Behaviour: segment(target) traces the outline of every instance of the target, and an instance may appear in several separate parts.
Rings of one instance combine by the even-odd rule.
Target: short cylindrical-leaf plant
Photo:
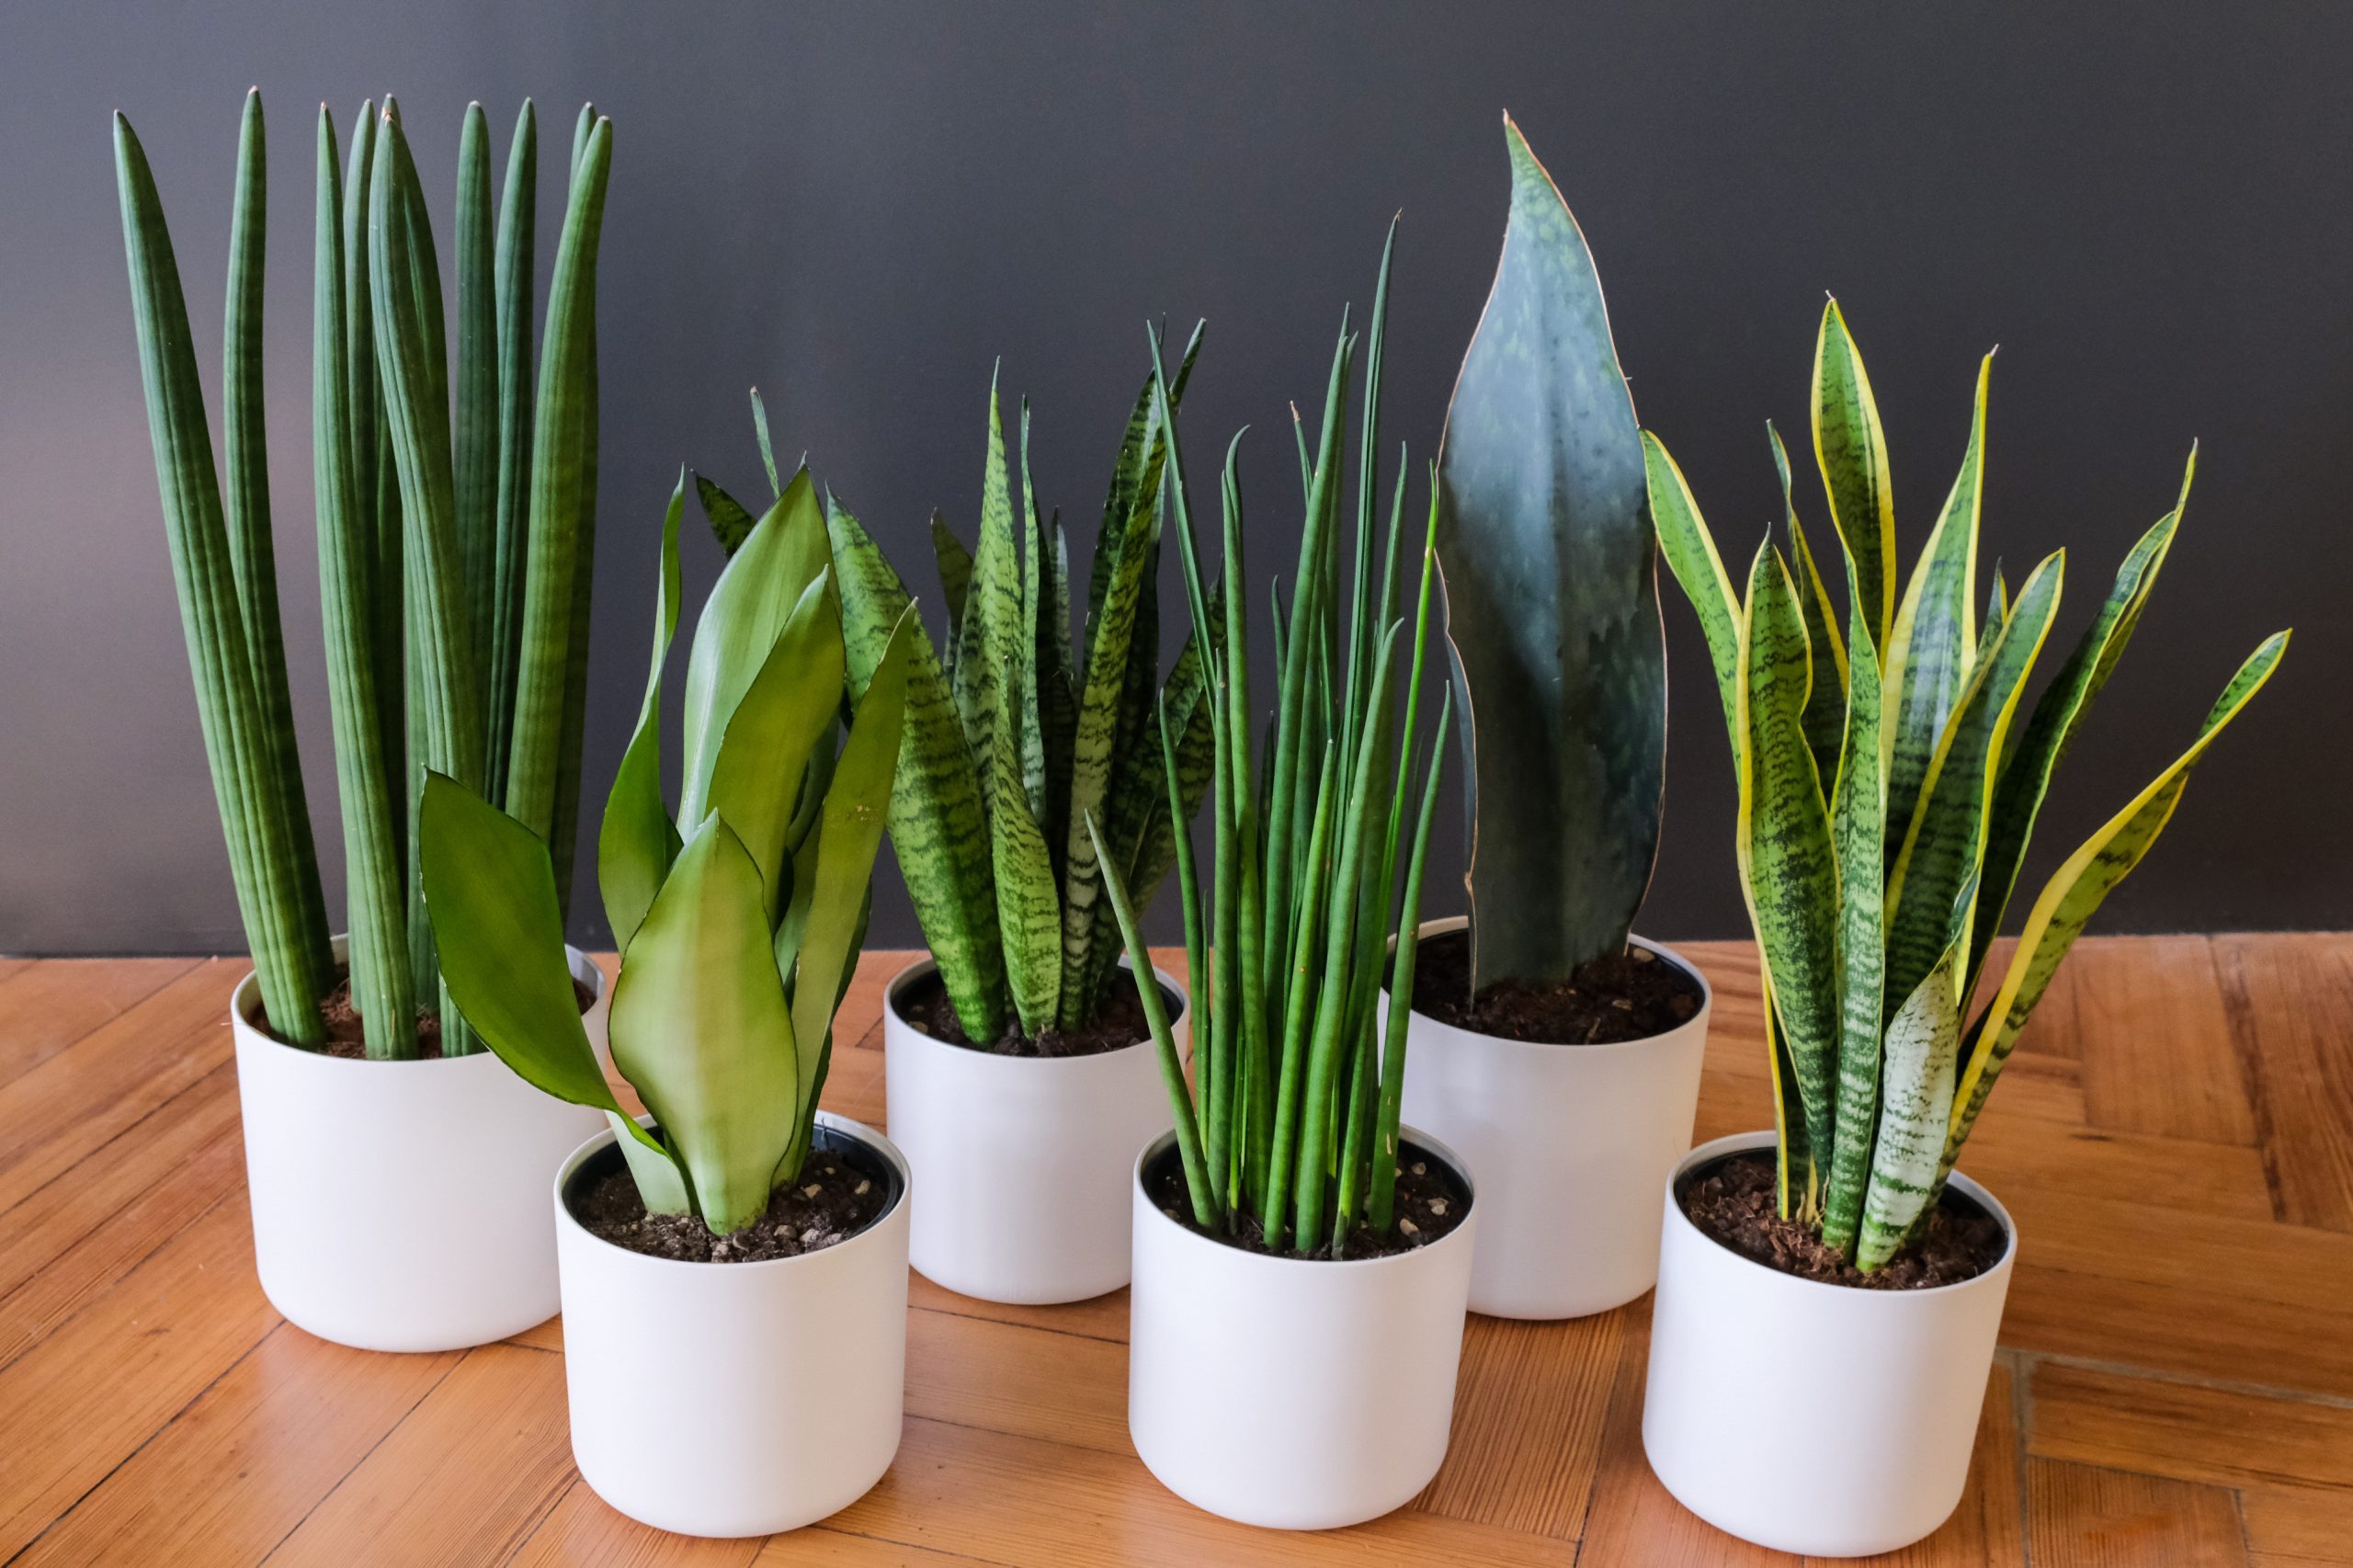
[[[1303,1256],[1338,1256],[1358,1226],[1386,1235],[1393,1225],[1409,985],[1392,984],[1385,1053],[1374,1016],[1391,965],[1389,934],[1401,933],[1394,962],[1408,973],[1451,693],[1440,711],[1419,791],[1411,768],[1434,582],[1427,542],[1410,629],[1403,610],[1404,471],[1400,470],[1379,555],[1374,554],[1380,373],[1390,257],[1385,250],[1370,337],[1358,494],[1349,507],[1344,457],[1347,391],[1359,340],[1345,331],[1336,349],[1313,451],[1300,434],[1307,510],[1288,608],[1277,594],[1274,710],[1255,764],[1238,435],[1221,474],[1222,569],[1212,582],[1200,569],[1170,384],[1161,378],[1157,340],[1153,402],[1168,446],[1168,482],[1197,651],[1195,710],[1208,714],[1213,859],[1206,879],[1194,863],[1176,709],[1186,694],[1173,689],[1161,699],[1162,809],[1172,829],[1195,995],[1194,1082],[1189,1088],[1157,989],[1131,888],[1116,868],[1104,878],[1171,1096],[1193,1222],[1212,1233],[1234,1234],[1246,1218],[1267,1246]],[[1356,563],[1344,598],[1340,562],[1345,544]],[[1108,835],[1090,813],[1084,825],[1107,846]],[[1343,518],[1354,510],[1354,540],[1343,540]]]
[[[2107,894],[2139,863],[2172,816],[2194,765],[2278,667],[2289,633],[2267,638],[2232,676],[2187,749],[2063,861],[2034,900],[1989,1003],[1969,1008],[2017,885],[2051,778],[2135,631],[2175,537],[2189,489],[2129,551],[2091,621],[2036,699],[2026,697],[2060,608],[2065,552],[2048,555],[2013,590],[1998,572],[1980,585],[1978,551],[1989,355],[1979,373],[1963,461],[1899,597],[1888,446],[1856,343],[1835,300],[1823,315],[1813,374],[1813,447],[1845,569],[1843,616],[1800,524],[1781,442],[1771,440],[1785,497],[1786,545],[1767,535],[1736,588],[1678,468],[1656,437],[1643,435],[1648,490],[1664,554],[1699,616],[1739,774],[1736,858],[1761,959],[1779,1142],[1779,1208],[1866,1272],[1883,1267],[1927,1220],[2015,1044],[2069,949]]]
[[[492,791],[568,860],[567,789],[576,792],[578,727],[556,722],[582,690],[594,476],[596,258],[610,161],[610,125],[584,111],[546,322],[535,412],[531,365],[536,129],[528,100],[517,120],[496,218],[493,219],[488,127],[479,105],[465,113],[459,153],[454,379],[438,264],[420,180],[392,103],[362,105],[345,165],[325,108],[316,125],[313,449],[328,685],[347,866],[349,989],[369,1057],[415,1057],[419,1012],[438,1013],[438,973],[411,843],[427,768]],[[224,376],[226,495],[220,483],[172,244],[144,152],[126,119],[115,119],[115,150],[134,309],[165,516],[207,749],[243,920],[270,1028],[298,1046],[325,1042],[320,1005],[335,984],[329,927],[302,789],[278,608],[261,386],[266,154],[258,93],[246,100],[233,206]],[[474,1050],[460,1020],[444,1014],[443,1054]],[[525,798],[505,789],[516,775],[571,781]]]
[[[694,631],[685,688],[683,782],[675,820],[661,788],[661,674],[677,620],[683,474],[665,520],[651,666],[636,728],[606,804],[599,842],[599,882],[621,955],[610,1021],[613,1062],[654,1115],[652,1130],[623,1115],[599,1068],[571,995],[553,860],[545,841],[454,778],[430,776],[421,820],[424,882],[451,996],[483,1040],[523,1077],[553,1096],[608,1111],[648,1211],[699,1216],[715,1235],[738,1232],[762,1218],[773,1191],[800,1176],[830,1058],[833,1017],[863,942],[871,876],[897,762],[915,644],[912,619],[894,629],[866,680],[848,679],[836,585],[813,483],[803,469],[744,539],[717,581]],[[836,745],[837,717],[847,707],[851,722]]]
[[[978,547],[969,552],[938,516],[931,531],[948,615],[946,640],[937,650],[918,622],[908,702],[908,756],[890,810],[892,845],[949,998],[968,1039],[980,1043],[1092,1025],[1112,982],[1121,942],[1103,896],[1110,875],[1147,900],[1175,863],[1177,843],[1163,811],[1158,710],[1165,698],[1188,815],[1208,785],[1211,717],[1204,692],[1199,628],[1161,679],[1157,591],[1168,418],[1154,383],[1147,381],[1126,426],[1095,548],[1081,644],[1072,651],[1068,551],[1058,513],[1041,510],[1029,460],[1029,408],[1019,413],[1020,507],[1016,506],[996,387],[991,385]],[[912,596],[856,517],[830,498],[827,510],[853,671],[870,668],[904,618]],[[703,499],[722,534],[743,509],[706,483]],[[1174,408],[1198,348],[1198,332],[1165,394]]]

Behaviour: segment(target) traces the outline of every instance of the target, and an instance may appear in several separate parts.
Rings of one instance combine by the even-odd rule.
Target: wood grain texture
[[[2279,1220],[2353,1233],[2353,1050],[2347,1050],[2347,998],[2353,995],[2353,936],[2339,934],[2280,934],[2215,938],[2222,983],[2237,1046],[2254,1086],[2262,1154]]]
[[[1740,1544],[1684,1513],[1651,1476],[1639,1440],[1649,1302],[1575,1324],[1471,1322],[1448,1463],[1416,1505],[1357,1529],[1305,1537],[1253,1531],[1200,1514],[1157,1486],[1125,1435],[1126,1291],[1057,1308],[982,1303],[911,1277],[906,1442],[878,1490],[824,1525],[764,1542],[687,1542],[621,1519],[579,1481],[567,1451],[558,1318],[490,1348],[435,1357],[371,1356],[324,1345],[279,1322],[254,1283],[225,1001],[244,965],[188,960],[0,962],[0,1048],[26,1064],[0,1077],[0,1554],[31,1562],[477,1563],[956,1568],[962,1564],[1750,1564],[1793,1561]],[[1935,1536],[1885,1561],[1907,1568],[2211,1562],[2305,1568],[2353,1561],[2353,1092],[2340,1021],[2353,1006],[2353,938],[2133,938],[2086,946],[2022,1041],[1963,1162],[2020,1220],[2023,1246],[1962,1505]],[[1697,1120],[1701,1138],[1769,1121],[1754,959],[1746,944],[1686,944],[1717,997]],[[840,1016],[826,1106],[887,1128],[880,1015],[884,987],[909,955],[865,954]]]
[[[2246,1562],[2246,1550],[2233,1496],[2222,1488],[2038,1459],[2029,1461],[2028,1478],[2035,1521],[2029,1546],[2035,1568],[2130,1568],[2160,1563],[2180,1568],[2238,1568]]]

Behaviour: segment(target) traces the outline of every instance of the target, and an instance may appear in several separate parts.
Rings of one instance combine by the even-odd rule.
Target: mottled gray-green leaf
[[[1568,207],[1508,118],[1512,207],[1493,290],[1459,375],[1440,452],[1443,511],[1437,549],[1448,597],[1448,632],[1465,687],[1473,832],[1469,871],[1476,984],[1505,977],[1564,981],[1583,961],[1621,949],[1655,862],[1664,765],[1665,680],[1643,448],[1590,254]]]

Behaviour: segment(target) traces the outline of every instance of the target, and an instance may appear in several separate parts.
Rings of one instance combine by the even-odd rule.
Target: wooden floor
[[[1166,1494],[1133,1457],[1124,1428],[1125,1293],[1066,1308],[995,1308],[913,1280],[905,1437],[893,1470],[868,1497],[817,1528],[765,1542],[688,1542],[642,1529],[609,1511],[577,1480],[567,1449],[559,1322],[472,1352],[406,1357],[352,1352],[312,1339],[274,1314],[254,1279],[226,1006],[237,960],[0,961],[0,1561],[49,1563],[807,1563],[831,1565],[1339,1563],[1660,1564],[1773,1562],[1684,1515],[1648,1474],[1638,1438],[1648,1301],[1588,1322],[1532,1325],[1472,1319],[1449,1463],[1415,1506],[1352,1531],[1293,1537],[1228,1526]],[[1897,1562],[1944,1564],[2353,1564],[2353,935],[2097,939],[2082,944],[2006,1076],[1965,1163],[2012,1207],[2025,1235],[1966,1498],[1944,1530]],[[1754,965],[1742,945],[1694,947],[1718,991],[1697,1136],[1708,1138],[1767,1122]],[[883,1121],[879,988],[896,959],[870,954],[851,995],[826,1102],[852,1116]]]

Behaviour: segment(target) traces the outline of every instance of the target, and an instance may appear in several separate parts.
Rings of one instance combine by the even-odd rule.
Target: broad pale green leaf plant
[[[917,644],[913,615],[904,615],[852,689],[831,562],[805,471],[738,543],[698,620],[688,675],[688,766],[678,822],[672,822],[659,786],[660,675],[676,623],[683,473],[665,518],[652,661],[639,723],[606,808],[598,869],[622,954],[610,1020],[613,1062],[654,1116],[650,1131],[620,1117],[571,1001],[552,858],[539,837],[451,778],[432,775],[420,829],[425,887],[452,998],[494,1051],[542,1090],[613,1114],[642,1199],[653,1212],[698,1214],[715,1234],[740,1231],[762,1217],[773,1190],[800,1176],[830,1057],[832,1020],[862,945],[870,874],[891,796]],[[847,704],[853,715],[837,752],[835,714]]]
[[[1972,1018],[1967,1005],[2019,874],[2052,771],[2136,628],[2180,519],[2188,491],[2130,551],[2104,602],[2063,667],[2029,706],[2025,694],[2060,609],[2064,552],[2051,554],[2011,593],[1996,579],[1980,627],[1976,569],[1990,357],[1979,372],[1963,464],[1899,599],[1886,443],[1856,342],[1835,301],[1824,312],[1814,365],[1814,448],[1846,569],[1846,638],[1825,647],[1838,622],[1790,502],[1789,554],[1768,536],[1738,595],[1681,473],[1659,439],[1643,433],[1650,504],[1664,556],[1699,616],[1732,737],[1740,791],[1735,855],[1760,952],[1779,1146],[1780,1212],[1817,1226],[1824,1242],[1868,1272],[1886,1265],[1930,1213],[2003,1065],[2064,956],[2103,899],[2143,857],[2176,809],[2191,767],[2278,667],[2289,633],[2267,638],[2237,670],[2188,750],[2063,862],[2037,897],[1993,1000]],[[1786,458],[1776,437],[1773,449],[1789,495]]]

